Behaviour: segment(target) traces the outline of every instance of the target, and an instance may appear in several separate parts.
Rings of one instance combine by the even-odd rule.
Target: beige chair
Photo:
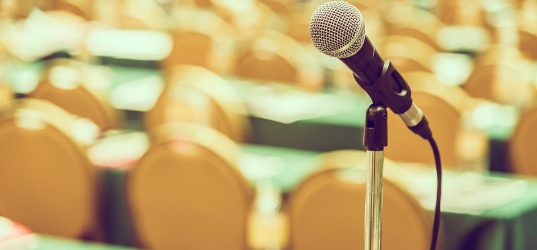
[[[89,0],[51,0],[53,1],[47,0],[49,1],[36,1],[38,7],[44,10],[51,11],[62,11],[70,13],[80,17],[86,20],[91,20],[94,16],[94,12],[95,12],[94,8],[93,1]]]
[[[522,29],[518,31],[519,41],[519,48],[526,56],[532,60],[537,60],[537,49],[535,45],[537,41],[537,32],[533,32],[528,30]]]
[[[0,82],[0,117],[10,108],[14,100],[14,95],[10,87],[6,84],[4,84]]]
[[[418,99],[422,99],[420,96],[424,93],[429,96],[418,102],[423,102],[423,109],[430,122],[438,119],[437,124],[432,125],[433,133],[441,151],[446,150],[455,150],[450,153],[445,152],[446,156],[442,155],[442,159],[446,167],[453,167],[465,169],[482,169],[485,163],[485,159],[488,151],[489,140],[485,132],[479,129],[480,126],[471,119],[473,112],[484,104],[484,100],[472,98],[461,88],[447,85],[439,80],[435,75],[425,72],[412,72],[404,74],[405,79],[411,84],[414,91],[413,96],[417,93]],[[421,150],[428,150],[422,152],[429,152],[428,146],[422,142],[415,142],[419,139],[414,134],[403,133],[408,131],[403,124],[398,122],[399,118],[393,115],[389,122],[396,123],[397,128],[392,130],[396,133],[395,139],[399,137],[401,133],[415,138],[408,138],[412,142],[425,147],[419,148],[414,152]],[[433,163],[427,153],[423,153],[421,157],[416,156],[417,162],[431,165]],[[398,143],[402,143],[398,146],[394,146],[394,151],[403,150],[404,143],[397,139]],[[447,112],[445,117],[439,117],[443,112]],[[448,135],[453,135],[455,136],[452,138]],[[447,136],[444,131],[447,131]],[[404,129],[404,131],[397,129]]]
[[[36,0],[20,0],[18,1],[4,1],[0,2],[0,13],[2,17],[12,18],[17,20],[19,19],[23,19],[28,17],[34,7],[34,1]]]
[[[96,227],[95,177],[94,172],[87,158],[80,142],[88,143],[89,141],[80,141],[80,135],[72,134],[83,131],[85,137],[91,134],[96,135],[97,127],[86,120],[74,117],[57,107],[45,101],[28,99],[21,101],[15,111],[0,122],[0,214],[17,221],[27,226],[33,231],[40,233],[65,237],[78,237],[94,235]]]
[[[127,185],[127,195],[138,238],[144,248],[155,249],[246,249],[246,240],[247,216],[253,195],[253,190],[242,176],[237,168],[237,161],[240,151],[237,145],[218,132],[202,126],[185,123],[164,125],[151,131],[153,143],[149,150],[129,173]]]
[[[414,71],[422,71],[433,72],[432,66],[433,64],[433,56],[437,53],[436,49],[425,43],[413,37],[396,35],[391,35],[385,39],[380,49],[383,57],[392,61],[397,68],[399,70],[403,72]]]
[[[436,14],[445,24],[450,25],[478,26],[482,26],[485,22],[486,18],[484,10],[479,1],[475,0],[469,0],[465,1],[461,0],[440,0],[436,6]]]
[[[227,74],[233,68],[234,56],[234,48],[235,44],[233,28],[222,19],[213,13],[187,8],[178,12],[175,22],[183,24],[173,29],[171,33],[173,44],[172,50],[168,57],[163,62],[165,68],[184,64],[201,66],[222,74]]]
[[[35,98],[47,100],[57,105],[71,113],[79,116],[89,118],[99,126],[102,130],[106,130],[118,127],[120,122],[120,116],[119,112],[111,107],[107,101],[104,91],[100,85],[100,82],[93,82],[94,71],[90,73],[90,69],[85,68],[88,67],[72,61],[59,60],[53,63],[45,73],[44,78],[39,84],[37,88],[28,96]],[[101,82],[101,79],[96,80]]]
[[[228,82],[213,72],[197,66],[187,65],[182,65],[168,69],[165,89],[152,109],[145,114],[145,127],[148,129],[170,122],[180,121],[185,122],[192,122],[206,125],[212,127],[236,141],[244,141],[249,131],[249,125],[246,115],[246,109],[240,98]]]
[[[286,0],[260,0],[259,2],[263,4],[272,10],[272,11],[280,16],[284,17],[290,14],[292,6],[294,3],[292,1]]]
[[[295,250],[336,249],[362,249],[364,245],[364,233],[363,229],[365,192],[365,173],[366,161],[364,152],[337,152],[328,158],[339,158],[334,165],[327,164],[323,159],[320,164],[324,164],[324,169],[308,177],[291,194],[289,204],[289,211],[291,230],[291,248]],[[384,180],[382,242],[383,249],[427,249],[430,240],[431,218],[412,196],[388,180]],[[356,160],[342,161],[345,157],[357,157],[362,164],[356,165]]]
[[[532,108],[532,109],[524,113],[517,125],[515,131],[510,140],[509,151],[511,162],[511,166],[514,173],[526,175],[532,175],[537,176],[537,168],[535,164],[537,160],[537,156],[534,152],[537,140],[537,134],[534,130],[537,123],[537,108]]]
[[[464,107],[464,98],[455,99],[460,102],[456,104],[449,101],[449,97],[446,98],[448,91],[441,93],[421,92],[419,88],[415,88],[412,94],[414,102],[422,109],[428,120],[435,139],[439,147],[442,158],[443,165],[446,167],[459,167],[463,161],[464,157],[469,152],[458,152],[464,149],[464,133],[462,119],[462,112],[460,108]],[[434,165],[434,159],[428,142],[422,139],[409,130],[400,118],[392,112],[389,112],[388,123],[388,147],[385,148],[386,156],[395,161],[422,163],[430,165]],[[476,153],[472,155],[483,155],[486,148],[484,140],[480,145],[481,146],[474,149]]]
[[[411,37],[419,40],[437,50],[441,50],[437,42],[437,36],[439,32],[445,25],[431,12],[417,8],[412,4],[404,3],[397,1],[387,5],[384,11],[382,11],[384,24],[385,23],[387,35],[393,35]]]
[[[536,93],[530,77],[532,70],[522,63],[513,64],[497,63],[494,64],[488,64],[476,67],[466,82],[462,87],[467,93],[473,97],[480,98],[504,104],[523,106],[532,101]]]
[[[318,90],[323,87],[323,73],[321,65],[317,57],[313,55],[305,48],[291,38],[281,33],[273,31],[263,31],[251,37],[239,53],[235,67],[234,74],[238,77],[261,82],[274,82],[292,85],[307,89]]]

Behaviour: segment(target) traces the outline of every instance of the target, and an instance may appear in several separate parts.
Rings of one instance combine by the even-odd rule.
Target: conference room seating
[[[14,95],[11,89],[7,84],[3,83],[0,82],[0,117],[12,106],[14,99]]]
[[[487,141],[484,133],[465,125],[463,118],[465,112],[469,112],[479,105],[479,101],[472,99],[460,88],[443,84],[432,74],[423,72],[405,73],[404,77],[410,84],[413,90],[412,95],[414,101],[423,111],[426,115],[440,149],[443,164],[446,168],[453,167],[459,167],[469,164],[482,164],[487,148]],[[431,151],[428,142],[418,137],[409,130],[399,117],[392,112],[389,112],[388,125],[389,141],[386,150],[386,156],[391,159],[397,161],[421,163],[432,165],[434,161],[430,154],[423,154]]]
[[[533,31],[529,29],[520,29],[518,32],[519,45],[518,43],[519,48],[529,59],[533,60],[537,60],[537,49],[535,45],[537,41],[537,32]]]
[[[174,22],[178,24],[172,29],[171,34],[173,45],[171,53],[163,62],[163,67],[166,68],[176,65],[185,64],[195,65],[207,68],[221,74],[225,74],[229,73],[233,66],[235,46],[233,27],[217,15],[213,13],[193,8],[185,8],[179,11],[174,18]]]
[[[110,18],[116,22],[115,25],[120,28],[127,29],[159,30],[161,31],[167,29],[169,26],[170,19],[165,9],[162,8],[157,2],[149,0],[136,0],[132,1],[114,0],[104,1],[98,4],[104,5],[108,3],[108,6],[100,6],[101,16],[110,15]],[[106,9],[111,5],[116,8],[111,10],[117,11],[115,13],[109,13],[110,9]]]
[[[529,77],[531,70],[528,66],[520,63],[513,64],[503,63],[491,64],[481,66],[477,66],[462,87],[467,93],[473,97],[480,98],[496,102],[502,104],[512,105],[518,107],[524,106],[531,102],[535,95],[535,89],[532,85],[533,80]]]
[[[407,36],[392,35],[385,38],[381,47],[380,52],[383,57],[392,61],[399,71],[420,71],[433,72],[433,61],[434,57],[438,52],[431,46],[415,38]]]
[[[246,234],[247,216],[254,191],[241,174],[237,167],[240,150],[236,144],[219,132],[203,126],[185,123],[176,123],[164,125],[151,131],[152,144],[149,150],[128,174],[127,187],[128,203],[137,234],[142,247],[154,249],[246,249]]]
[[[537,133],[533,132],[537,122],[537,109],[533,107],[522,113],[521,117],[509,142],[509,154],[511,161],[511,166],[514,173],[525,175],[530,175],[537,176],[537,169],[535,166],[535,161],[537,157],[534,151],[537,140]]]
[[[46,101],[31,99],[20,100],[15,110],[0,122],[0,214],[28,226],[32,230],[39,233],[74,238],[83,237],[87,238],[97,237],[96,202],[96,175],[85,154],[84,147],[92,142],[98,134],[98,128],[88,120],[69,114],[60,108]]]
[[[260,0],[257,2],[261,3],[269,8],[275,13],[282,17],[284,17],[290,14],[292,6],[295,4],[293,1],[285,0]]]
[[[386,10],[382,12],[382,17],[386,30],[387,35],[408,36],[420,40],[436,50],[440,51],[441,49],[437,41],[439,32],[445,27],[445,24],[437,17],[433,14],[427,11],[418,8],[411,4],[405,3],[395,2],[386,8]]]
[[[83,18],[86,20],[91,20],[95,15],[95,10],[94,6],[93,1],[89,0],[50,0],[48,1],[39,1],[38,5],[40,9],[48,11],[62,11],[70,13]]]
[[[338,152],[330,158],[336,158],[355,157],[359,156],[363,160],[351,160],[347,162],[336,161],[332,166],[319,162],[324,168],[303,180],[292,192],[289,198],[289,211],[291,231],[290,247],[295,250],[336,249],[361,249],[364,244],[364,229],[365,173],[367,166],[365,152]],[[425,211],[412,196],[389,180],[384,180],[382,245],[384,249],[427,249],[430,238],[431,220]]]
[[[300,44],[284,34],[279,32],[266,30],[258,32],[253,36],[247,39],[246,45],[239,50],[234,70],[234,75],[241,78],[262,82],[274,82],[292,85],[307,89],[315,90],[319,90],[323,88],[323,69],[317,57],[309,53],[307,49],[301,46]]]
[[[144,121],[146,129],[150,129],[157,126],[170,122],[178,121],[198,123],[214,128],[235,141],[245,141],[249,133],[249,122],[246,116],[246,109],[239,96],[226,80],[215,73],[211,71],[201,67],[190,65],[174,66],[166,71],[166,82],[164,91],[158,99],[154,107],[144,115]]]
[[[482,27],[485,22],[485,13],[479,1],[475,0],[470,0],[466,1],[460,0],[439,0],[436,6],[435,13],[441,21],[447,25],[452,26],[471,26]]]
[[[475,63],[476,67],[491,65],[496,65],[500,64],[507,65],[518,65],[526,61],[523,54],[520,49],[513,45],[503,44],[495,44],[490,46],[484,51],[480,53],[475,58]]]
[[[100,127],[103,131],[120,126],[120,113],[111,107],[106,98],[105,91],[107,87],[107,79],[99,75],[99,71],[79,62],[66,60],[61,59],[53,62],[43,74],[43,77],[35,90],[29,94],[29,97],[47,100],[59,106],[69,112],[90,119]]]

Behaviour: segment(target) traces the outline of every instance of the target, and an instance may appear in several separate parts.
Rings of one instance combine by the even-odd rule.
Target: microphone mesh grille
[[[344,58],[349,57],[357,53],[361,48],[365,39],[365,26],[360,11],[352,5],[344,1],[331,1],[323,4],[314,12],[311,18],[309,29],[311,38],[314,45],[322,52],[327,55],[339,58]]]

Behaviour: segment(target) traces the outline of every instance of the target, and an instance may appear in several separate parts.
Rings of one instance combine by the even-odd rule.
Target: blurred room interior
[[[342,62],[319,52],[310,41],[309,24],[312,13],[325,0],[0,0],[0,249],[175,249],[330,250],[363,249],[365,184],[368,163],[363,143],[364,118],[371,100]],[[537,249],[537,129],[537,63],[537,0],[348,0],[362,12],[368,37],[382,56],[392,62],[412,88],[412,99],[424,110],[438,143],[444,167],[444,179],[439,249]],[[382,244],[384,249],[429,249],[436,189],[435,162],[427,142],[415,137],[391,111],[388,120],[388,145],[385,152]]]

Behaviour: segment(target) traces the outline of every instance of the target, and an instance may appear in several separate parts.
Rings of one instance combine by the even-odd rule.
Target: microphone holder
[[[364,228],[365,250],[381,250],[382,203],[383,173],[384,147],[387,146],[387,111],[385,106],[377,104],[373,104],[369,106],[366,115],[366,120],[364,130],[363,144],[367,151],[367,155],[369,164],[367,173],[366,188],[365,213]]]

